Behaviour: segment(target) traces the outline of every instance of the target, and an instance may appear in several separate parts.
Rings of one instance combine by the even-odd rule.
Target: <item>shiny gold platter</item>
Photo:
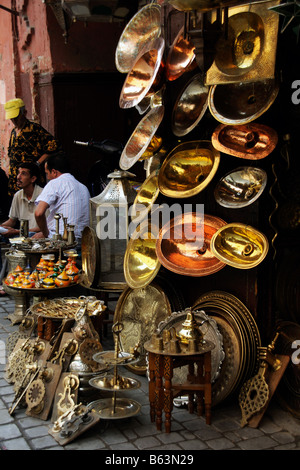
[[[249,167],[239,167],[229,172],[220,179],[214,190],[214,196],[217,203],[224,207],[232,209],[245,207],[251,204],[257,200],[265,189],[267,182],[267,175],[265,171],[259,168]]]
[[[257,160],[267,157],[274,149],[278,142],[278,136],[276,131],[267,126],[256,123],[250,123],[243,125],[228,125],[220,124],[215,130],[212,135],[212,143],[215,148],[221,152],[241,158],[252,160]]]
[[[125,80],[120,94],[119,103],[120,108],[125,109],[134,107],[139,103],[140,103],[150,90],[159,74],[162,64],[163,55],[165,47],[165,42],[163,38],[159,37],[151,42],[141,51],[131,69],[128,73]]]
[[[186,72],[191,70],[195,55],[194,51],[195,47],[191,41],[186,37],[184,35],[184,27],[182,27],[178,33],[170,48],[166,61],[166,80],[173,81],[177,79]]]
[[[135,164],[145,152],[149,146],[154,135],[163,119],[165,106],[161,105],[151,109],[140,121],[131,135],[124,148],[121,155],[119,165],[122,170],[127,170]]]
[[[187,83],[175,102],[172,113],[172,130],[174,134],[179,137],[186,135],[194,129],[199,123],[203,117],[208,107],[208,100],[209,88],[203,82],[202,74],[195,74]]]
[[[168,297],[164,289],[160,287],[158,283],[153,282],[142,288],[132,289],[126,287],[120,296],[115,309],[114,318],[114,323],[120,322],[124,325],[119,337],[121,350],[125,352],[129,352],[139,345],[138,351],[139,353],[138,361],[133,365],[129,364],[128,368],[138,374],[145,374],[147,369],[146,354],[144,347],[145,342],[149,340],[160,322],[166,319],[171,313],[171,305]]]
[[[83,282],[86,287],[96,287],[99,279],[100,271],[100,250],[99,241],[95,231],[93,228],[86,226],[82,233],[81,251],[82,255],[82,264]]]
[[[126,249],[124,259],[124,275],[127,285],[133,289],[145,287],[153,281],[157,274],[161,266],[156,253],[156,242],[158,229],[153,230],[150,224],[146,221],[144,224],[138,225],[136,230],[129,240]]]
[[[268,240],[265,235],[251,226],[240,223],[231,223],[222,227],[212,236],[211,243],[211,251],[219,260],[228,265],[240,269],[250,269],[260,264],[264,259],[268,253],[269,245]]]
[[[274,79],[266,79],[266,80],[247,83],[239,83],[215,85],[210,87],[208,101],[208,105],[211,113],[216,120],[224,124],[231,124],[235,125],[248,123],[256,119],[269,109],[277,97],[279,91],[278,82]]]
[[[117,419],[128,418],[136,415],[140,412],[141,408],[140,404],[134,400],[126,398],[115,398],[111,397],[113,398],[100,399],[93,402],[89,404],[89,408],[99,415],[103,419]]]
[[[252,377],[257,370],[259,355],[259,348],[261,344],[260,334],[255,320],[250,312],[244,304],[236,297],[229,293],[221,291],[212,291],[201,295],[194,303],[193,309],[203,309],[207,315],[211,317],[216,321],[223,338],[225,356],[218,379],[213,386],[212,392],[214,405],[220,402],[236,391],[246,379]]]
[[[158,181],[159,189],[162,194],[169,197],[178,198],[185,198],[193,196],[202,191],[210,182],[213,178],[218,168],[220,160],[220,154],[212,145],[210,141],[190,141],[179,144],[171,151],[164,160],[159,172]]]
[[[102,375],[102,374],[92,378],[89,380],[89,384],[94,387],[100,390],[109,391],[126,391],[136,389],[140,387],[141,383],[137,380],[133,378],[129,377],[122,377],[118,375],[115,378],[115,374],[107,373]]]
[[[154,204],[159,194],[158,181],[158,171],[154,169],[150,174],[145,180],[138,191],[137,195],[131,208],[131,219],[134,220],[138,218],[139,222],[142,222],[145,217],[153,207],[153,203]]]
[[[147,44],[160,36],[161,32],[161,6],[152,3],[141,8],[131,19],[124,29],[118,42],[115,53],[115,62],[117,70],[122,73],[128,73],[131,69],[136,59],[142,50]]]
[[[198,277],[209,275],[214,273],[225,267],[225,263],[216,258],[211,249],[211,240],[214,234],[222,227],[226,225],[226,222],[217,217],[206,214],[204,216],[196,213],[185,213],[176,217],[162,227],[159,234],[156,245],[156,250],[159,261],[165,268],[178,274],[189,276]]]

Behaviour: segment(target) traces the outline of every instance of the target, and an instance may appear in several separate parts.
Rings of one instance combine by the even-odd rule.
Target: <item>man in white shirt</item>
[[[1,230],[3,235],[7,237],[15,236],[19,235],[19,229],[15,228],[18,224],[20,220],[25,219],[29,221],[28,223],[29,233],[32,234],[39,231],[34,214],[35,210],[35,201],[43,189],[37,183],[40,174],[38,165],[36,163],[24,162],[18,167],[17,184],[20,190],[16,192],[13,198],[8,217],[9,217],[1,226],[3,230]]]
[[[45,170],[47,181],[48,181],[42,192],[36,200],[35,219],[41,231],[32,238],[52,238],[56,233],[56,223],[55,214],[60,214],[67,219],[67,224],[75,226],[74,232],[76,241],[81,243],[82,230],[89,225],[89,204],[90,194],[86,186],[76,180],[74,176],[69,173],[68,161],[64,152],[58,152],[48,157],[45,164]],[[62,236],[64,230],[62,217],[59,221],[59,232]],[[48,209],[49,215],[45,216]]]

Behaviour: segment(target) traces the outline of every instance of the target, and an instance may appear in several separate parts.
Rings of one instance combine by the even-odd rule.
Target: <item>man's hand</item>
[[[4,234],[2,234],[6,236],[4,237],[9,237],[19,235],[19,230],[8,226],[1,226],[6,230],[8,231]]]
[[[40,239],[44,238],[42,239],[46,238],[42,232],[38,232],[34,234],[31,238],[32,239]]]

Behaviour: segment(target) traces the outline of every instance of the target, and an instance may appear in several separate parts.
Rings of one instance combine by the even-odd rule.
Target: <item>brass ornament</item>
[[[78,377],[74,374],[69,374],[64,378],[63,385],[63,392],[59,394],[59,399],[57,403],[57,417],[61,416],[76,405],[74,400],[75,396],[73,392],[79,388],[80,382]]]
[[[225,267],[225,263],[217,258],[211,249],[211,240],[215,233],[222,227],[226,225],[226,222],[217,217],[206,214],[204,216],[196,213],[185,213],[176,217],[162,227],[159,234],[156,244],[156,250],[157,256],[161,264],[169,270],[181,275],[199,277],[212,274],[220,270]]]
[[[268,156],[275,148],[278,142],[278,136],[276,131],[265,125],[254,123],[249,123],[244,125],[219,125],[212,134],[212,143],[215,148],[221,152],[227,154],[240,158],[252,160],[259,160]]]
[[[119,165],[122,170],[127,170],[133,166],[143,155],[147,149],[164,116],[164,106],[160,105],[152,108],[140,121],[131,135],[124,148],[121,155]]]
[[[45,393],[46,393],[45,386],[43,382],[44,381],[39,378],[38,378],[32,382],[27,389],[25,399],[26,399],[26,403],[29,411],[37,414],[41,412],[43,410]]]
[[[99,352],[103,350],[101,343],[97,340],[92,338],[87,338],[80,344],[79,349],[79,351],[80,357],[84,364],[86,364],[90,367],[93,372],[97,371],[99,369],[99,365],[97,363],[93,358],[94,355],[98,352]]]
[[[208,107],[208,103],[209,87],[204,84],[202,74],[197,74],[188,81],[179,95],[174,105],[172,113],[172,130],[174,134],[179,137],[185,136],[197,126],[203,117]]]
[[[160,36],[161,32],[161,6],[152,3],[140,9],[131,19],[124,29],[118,42],[115,53],[115,64],[118,71],[122,73],[128,73],[131,69],[136,59],[145,46]]]
[[[212,236],[211,243],[211,248],[212,252],[219,260],[228,265],[240,269],[250,269],[260,264],[264,259],[268,253],[269,245],[268,240],[265,235],[251,226],[240,223],[231,223],[222,227]]]
[[[214,196],[217,203],[224,207],[231,209],[246,207],[253,203],[260,197],[266,186],[267,182],[267,175],[265,171],[259,168],[249,167],[239,167],[229,172],[220,179],[214,190]]]
[[[125,109],[134,107],[139,103],[140,103],[150,90],[159,74],[162,63],[163,55],[165,47],[165,43],[164,38],[160,37],[151,42],[143,49],[133,65],[131,71],[128,72],[120,94],[119,103],[120,108]]]
[[[168,197],[179,198],[185,198],[193,196],[200,193],[210,182],[213,178],[218,168],[220,160],[220,154],[212,145],[210,141],[192,141],[182,143],[175,147],[167,156],[163,162],[159,172],[158,181],[159,189],[162,194]]]

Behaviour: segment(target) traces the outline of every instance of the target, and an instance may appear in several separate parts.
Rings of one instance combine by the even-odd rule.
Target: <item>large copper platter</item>
[[[142,101],[142,100],[147,94],[152,86],[161,67],[164,49],[165,49],[165,43],[164,38],[160,37],[151,42],[141,51],[131,69],[128,73],[122,88],[119,100],[119,106],[123,109],[132,108]]]
[[[137,373],[145,374],[147,370],[146,352],[144,348],[144,344],[151,339],[152,334],[156,331],[158,324],[163,321],[170,315],[172,310],[170,302],[164,290],[156,283],[153,282],[145,287],[135,289],[125,288],[118,300],[115,310],[114,317],[114,322],[120,322],[124,325],[120,335],[120,342],[122,351],[128,352],[139,344],[139,350],[140,354],[139,359],[134,365],[127,367]]]
[[[123,31],[119,40],[115,53],[115,62],[117,70],[122,73],[128,73],[131,69],[136,59],[142,50],[147,44],[160,36],[161,32],[161,6],[152,3],[145,6],[138,11],[131,19]]]
[[[178,97],[175,103],[172,114],[172,130],[175,135],[180,137],[186,135],[196,127],[204,115],[208,106],[208,98],[209,88],[204,85],[202,76],[201,74],[197,74],[188,81],[183,90]]]
[[[100,271],[100,250],[99,241],[96,234],[95,230],[93,228],[86,226],[82,233],[81,249],[82,257],[82,283],[87,287],[96,287],[99,279]]]
[[[163,226],[159,233],[156,246],[156,250],[158,258],[162,265],[169,270],[178,274],[189,276],[198,277],[209,275],[218,271],[224,267],[225,263],[216,258],[212,252],[210,246],[213,235],[222,227],[227,223],[217,217],[205,214],[204,216],[196,213],[184,213],[183,215],[179,215]]]
[[[169,51],[166,61],[166,76],[167,80],[172,81],[177,79],[186,72],[192,70],[192,65],[195,58],[194,51],[195,47],[191,41],[186,37],[184,35],[184,27],[182,27],[175,39]]]
[[[222,227],[212,236],[211,243],[211,251],[219,260],[233,267],[241,269],[250,269],[260,264],[266,256],[268,252],[269,244],[266,236],[251,226],[240,223],[232,223]]]
[[[213,178],[218,168],[220,160],[220,154],[212,145],[210,141],[190,141],[178,145],[168,154],[163,163],[159,172],[158,182],[161,193],[168,197],[179,198],[185,198],[193,196],[202,191],[210,182]]]
[[[160,105],[151,109],[140,121],[131,135],[126,145],[123,150],[121,155],[119,164],[121,169],[127,170],[133,166],[145,152],[150,144],[153,137],[163,118],[164,114],[164,106]]]
[[[136,230],[132,235],[127,245],[127,246],[124,258],[124,274],[126,282],[133,289],[145,287],[153,281],[157,274],[161,266],[156,253],[156,242],[158,231],[154,226],[154,230],[146,220],[145,222],[137,226]]]
[[[278,140],[278,136],[276,131],[269,127],[258,123],[250,123],[242,125],[228,125],[220,124],[215,130],[212,135],[212,143],[215,148],[221,152],[227,154],[240,158],[252,160],[258,160],[266,157],[273,151],[277,144]]]
[[[251,204],[257,200],[265,189],[267,181],[267,175],[265,171],[259,168],[249,167],[240,167],[228,173],[220,179],[214,191],[214,196],[217,203],[224,207],[230,208],[232,209],[245,207]]]
[[[269,109],[277,97],[279,89],[277,82],[273,79],[266,80],[247,83],[238,83],[217,85],[210,87],[208,102],[209,108],[211,113],[216,120],[224,124],[231,124],[235,125],[248,123],[256,119]]]

